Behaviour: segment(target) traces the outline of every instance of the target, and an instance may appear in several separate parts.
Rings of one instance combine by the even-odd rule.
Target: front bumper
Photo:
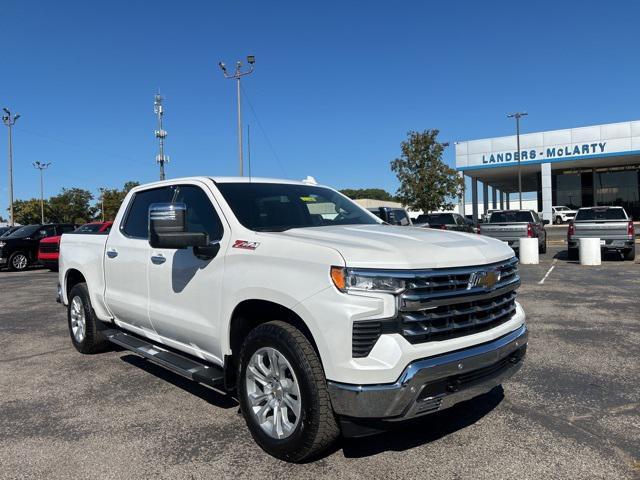
[[[521,325],[518,329],[493,341],[450,353],[415,361],[409,364],[395,383],[376,385],[355,385],[329,381],[328,386],[334,411],[339,415],[354,418],[402,420],[442,410],[487,392],[499,385],[519,370],[526,352],[528,333],[525,325]]]

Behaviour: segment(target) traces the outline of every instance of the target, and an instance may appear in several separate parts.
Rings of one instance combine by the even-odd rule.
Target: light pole
[[[12,146],[12,127],[20,116],[19,114],[13,115],[11,113],[7,108],[3,108],[5,113],[2,117],[3,122],[8,128],[8,166],[9,188],[9,209],[10,215],[9,222],[11,226],[14,226],[13,196],[13,169]]]
[[[43,178],[44,170],[50,166],[51,162],[47,163],[43,163],[39,161],[35,161],[37,162],[33,162],[33,166],[40,171],[40,193],[41,215],[41,223],[43,224],[45,223],[44,216],[44,183]]]
[[[520,148],[520,128],[519,126],[520,118],[528,115],[527,112],[515,112],[517,113],[508,114],[506,118],[515,118],[516,120],[517,151],[517,155],[518,165],[517,164],[518,172],[518,178],[519,200],[519,209],[522,210],[522,192],[521,169],[521,163],[520,159],[521,155]]]
[[[240,81],[241,77],[251,74],[254,70],[255,56],[251,55],[246,57],[249,65],[249,69],[244,71],[241,70],[243,64],[239,61],[236,62],[236,69],[233,74],[229,74],[226,69],[226,65],[222,62],[218,63],[226,79],[235,79],[237,82],[237,118],[239,162],[239,168],[240,176],[243,176],[243,151],[242,130],[241,107],[241,90]]]
[[[100,193],[101,205],[101,213],[102,221],[104,224],[105,220],[104,203],[104,195],[105,189],[104,187],[100,187],[99,189]]]

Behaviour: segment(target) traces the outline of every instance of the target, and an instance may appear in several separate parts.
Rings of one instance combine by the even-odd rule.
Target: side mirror
[[[545,219],[544,221],[543,219],[543,225],[547,225],[550,224],[550,221]]]
[[[188,232],[186,226],[186,214],[187,208],[184,203],[156,203],[149,206],[149,244],[154,248],[181,249],[191,247],[205,247],[209,245],[208,233],[202,232]]]

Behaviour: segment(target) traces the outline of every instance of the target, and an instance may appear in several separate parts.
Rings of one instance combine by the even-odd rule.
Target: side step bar
[[[216,366],[205,364],[191,358],[166,350],[161,347],[129,334],[123,332],[119,330],[107,330],[105,333],[109,341],[143,357],[151,362],[156,364],[182,376],[200,383],[214,387],[218,387],[222,386],[224,377],[222,368]]]

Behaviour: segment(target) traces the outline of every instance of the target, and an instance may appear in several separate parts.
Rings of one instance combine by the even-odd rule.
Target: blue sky
[[[419,2],[305,2],[35,1],[3,0],[0,6],[0,30],[4,39],[0,54],[0,104],[22,114],[14,131],[15,198],[38,197],[38,176],[32,161],[53,162],[46,174],[46,195],[57,193],[63,186],[79,186],[97,192],[99,186],[116,187],[128,180],[149,181],[157,180],[155,125],[152,96],[159,87],[165,98],[168,176],[237,174],[235,85],[221,75],[216,63],[222,59],[229,65],[251,53],[257,57],[256,72],[242,84],[267,136],[263,133],[248,103],[244,103],[244,118],[252,127],[252,174],[299,179],[309,175],[338,188],[381,187],[393,192],[398,184],[388,165],[399,153],[399,145],[410,129],[440,128],[442,142],[512,134],[515,125],[504,114],[523,109],[530,113],[521,126],[524,132],[639,119],[640,68],[637,31],[639,2]],[[0,209],[7,216],[6,128],[0,130]],[[449,148],[444,159],[453,164],[453,148]]]

